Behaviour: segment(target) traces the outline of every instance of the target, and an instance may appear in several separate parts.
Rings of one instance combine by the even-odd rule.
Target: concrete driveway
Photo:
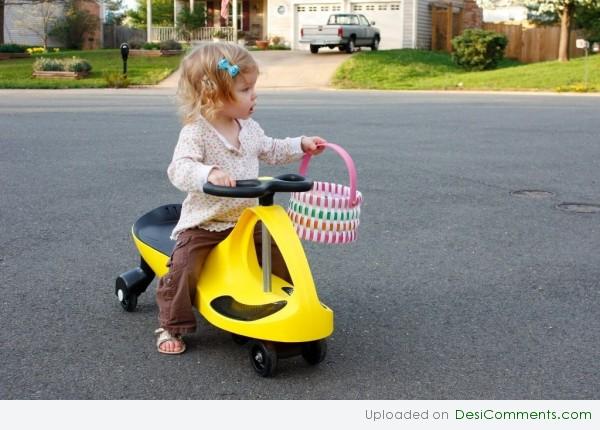
[[[266,89],[299,88],[318,89],[327,87],[337,67],[351,56],[336,50],[329,50],[325,49],[317,55],[304,51],[252,51],[251,53],[259,64],[260,70],[260,76],[257,84],[258,88]],[[169,88],[176,88],[179,77],[178,70],[159,84],[158,87]]]

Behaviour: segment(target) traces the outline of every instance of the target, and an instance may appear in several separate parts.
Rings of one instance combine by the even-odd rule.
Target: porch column
[[[173,9],[174,15],[174,19],[173,21],[175,30],[177,27],[177,0],[174,0],[174,5]]]
[[[236,0],[231,0],[232,4],[232,13],[233,25],[232,23],[233,29],[233,41],[237,43],[237,27],[238,7],[238,1]]]
[[[152,36],[152,11],[151,0],[146,0],[147,12],[147,42],[151,42]]]
[[[189,0],[189,3],[190,7],[189,5],[190,12],[193,12],[194,8],[194,0]]]

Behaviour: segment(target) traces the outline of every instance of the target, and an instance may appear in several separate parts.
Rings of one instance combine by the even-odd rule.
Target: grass
[[[92,65],[92,70],[89,76],[79,80],[45,79],[32,77],[32,65],[38,55],[23,59],[0,60],[0,88],[23,89],[31,88],[38,89],[47,88],[51,89],[78,88],[104,88],[109,86],[103,75],[109,73],[122,73],[123,65],[119,49],[105,49],[91,51],[71,51],[43,54],[44,57],[54,57],[59,58],[76,56],[86,60]],[[181,56],[152,57],[136,57],[128,57],[128,78],[131,85],[155,85],[174,71],[178,66],[181,60]]]
[[[337,71],[333,79],[334,87],[341,88],[423,90],[451,90],[455,89],[474,90],[499,90],[564,91],[600,91],[600,54],[588,57],[588,87],[584,85],[585,59],[579,58],[563,63],[556,61],[528,64],[524,64],[511,60],[502,61],[498,69],[489,71],[471,72],[464,71],[453,63],[449,54],[440,52],[404,49],[396,50],[358,53],[344,63]]]

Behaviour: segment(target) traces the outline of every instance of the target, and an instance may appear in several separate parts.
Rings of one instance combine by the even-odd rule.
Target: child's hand
[[[312,155],[318,155],[324,151],[325,147],[323,146],[317,146],[327,142],[323,138],[316,136],[311,137],[303,137],[301,141],[301,145],[303,153],[308,153]]]
[[[232,178],[225,172],[217,168],[213,168],[209,174],[207,179],[211,184],[229,187],[236,187],[236,181]]]

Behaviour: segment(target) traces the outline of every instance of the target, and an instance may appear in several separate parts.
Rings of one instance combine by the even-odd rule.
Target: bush
[[[33,71],[65,71],[64,61],[60,59],[42,57],[35,60],[33,64]]]
[[[73,72],[86,73],[91,71],[92,67],[88,61],[79,58],[73,57],[73,58],[64,60],[65,70]]]
[[[142,49],[149,50],[159,50],[160,48],[159,44],[157,43],[152,42],[148,42],[143,44]]]
[[[103,74],[103,78],[104,78],[108,86],[112,88],[127,88],[130,84],[128,78],[120,73],[114,72],[111,72]]]
[[[35,60],[33,64],[33,71],[60,71],[83,72],[87,72],[91,71],[92,67],[88,61],[76,57],[63,59],[42,57]]]
[[[140,39],[133,39],[127,42],[128,44],[130,49],[142,49],[143,46],[146,42],[144,40]]]
[[[164,41],[159,44],[160,50],[180,50],[182,49],[182,45],[178,42],[174,40],[166,40],[168,41]]]
[[[487,70],[496,68],[499,62],[504,56],[504,50],[508,43],[506,36],[502,34],[479,29],[467,29],[459,36],[453,38],[452,43],[454,50],[452,54],[453,61],[458,65],[468,70]]]
[[[25,46],[14,44],[0,44],[0,52],[7,53],[22,53],[26,52],[27,47]]]

